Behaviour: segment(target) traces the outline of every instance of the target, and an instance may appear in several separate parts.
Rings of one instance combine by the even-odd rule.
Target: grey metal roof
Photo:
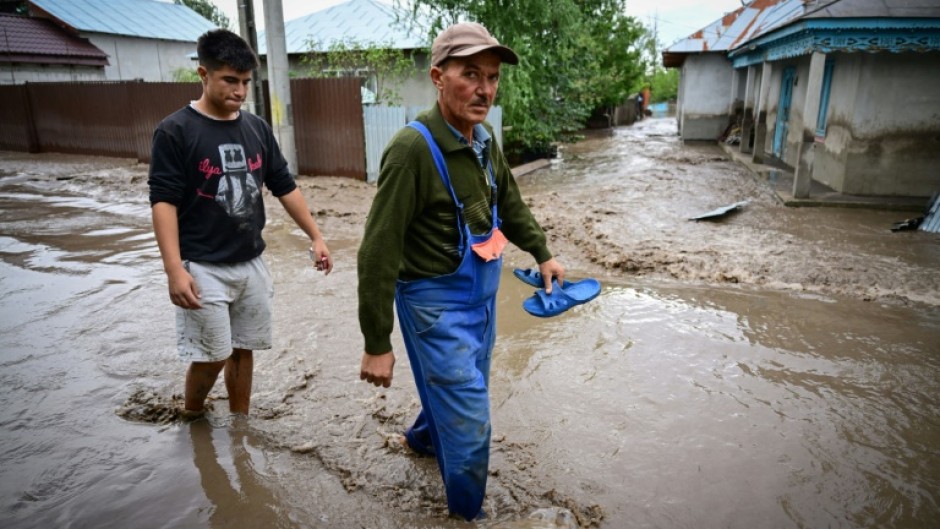
[[[806,18],[931,18],[940,17],[940,3],[936,0],[842,0],[835,2],[817,2],[810,4]]]
[[[46,14],[80,32],[97,33],[177,41],[195,42],[201,34],[218,27],[186,6],[155,0],[30,0],[30,10],[36,14]]]
[[[397,10],[393,6],[374,0],[348,0],[350,1],[285,22],[285,39],[288,54],[300,54],[312,51],[326,52],[333,42],[353,40],[365,44],[379,44],[391,49],[418,49],[431,46],[427,30],[416,26],[411,20],[411,11]],[[258,32],[258,47],[259,55],[266,54],[266,43],[264,32]],[[312,40],[318,44],[314,50],[309,47]]]

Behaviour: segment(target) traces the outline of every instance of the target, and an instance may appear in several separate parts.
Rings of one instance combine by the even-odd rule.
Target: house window
[[[821,88],[819,108],[817,119],[817,128],[815,134],[817,138],[824,138],[826,133],[827,118],[830,95],[831,84],[833,68],[833,58],[827,57],[825,62],[823,79]]]
[[[325,69],[321,70],[326,77],[358,77],[362,78],[361,87],[363,91],[364,102],[367,98],[369,103],[375,102],[375,98],[378,86],[378,82],[376,74],[369,69],[363,68],[357,68],[353,69]]]

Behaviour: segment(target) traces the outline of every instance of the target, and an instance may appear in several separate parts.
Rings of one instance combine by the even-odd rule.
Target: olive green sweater
[[[406,126],[396,134],[383,153],[376,194],[366,224],[363,239],[358,252],[358,275],[359,319],[367,354],[381,354],[392,350],[390,336],[394,323],[393,307],[396,279],[411,280],[449,274],[456,270],[460,260],[458,253],[459,237],[455,204],[437,171],[427,142],[417,130]],[[481,166],[472,148],[458,141],[436,105],[416,118],[428,127],[444,156],[456,195],[464,205],[465,219],[473,233],[486,233],[492,225],[490,189]],[[539,264],[553,257],[547,248],[545,235],[522,199],[505,157],[496,142],[492,140],[489,153],[497,184],[498,213],[502,221],[501,229],[510,242],[532,255]]]

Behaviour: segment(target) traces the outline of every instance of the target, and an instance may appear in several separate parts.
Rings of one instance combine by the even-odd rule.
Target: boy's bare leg
[[[187,412],[200,413],[204,411],[205,401],[215,382],[219,373],[228,361],[224,360],[217,362],[194,362],[190,364],[186,374],[185,384],[184,407]]]
[[[244,349],[233,349],[233,353],[225,362],[225,383],[229,397],[230,412],[247,415],[249,411],[252,384],[253,362],[253,351]]]

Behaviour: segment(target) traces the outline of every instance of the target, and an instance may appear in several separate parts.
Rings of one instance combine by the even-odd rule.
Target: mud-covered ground
[[[783,290],[832,294],[873,301],[940,305],[940,275],[936,268],[940,244],[935,234],[889,231],[891,224],[917,214],[865,209],[825,208],[788,208],[779,204],[770,191],[743,167],[733,162],[716,146],[708,144],[683,144],[677,138],[674,118],[645,120],[632,127],[594,133],[579,143],[561,146],[561,157],[549,167],[518,178],[528,202],[549,235],[554,253],[580,273],[717,285],[733,284]],[[3,152],[4,174],[35,174],[67,183],[60,187],[86,193],[89,185],[108,196],[138,202],[146,197],[146,165],[113,159],[52,154],[37,155]],[[375,186],[341,177],[300,177],[300,185],[325,233],[338,247],[357,244]],[[742,200],[750,202],[742,212],[716,222],[688,222],[690,217]],[[510,264],[527,265],[526,257],[515,253]],[[272,208],[273,222],[284,222],[277,207]]]
[[[770,520],[777,526],[863,526],[874,518],[854,503],[881,486],[867,482],[867,464],[857,463],[855,440],[825,433],[830,424],[847,418],[873,373],[900,368],[885,391],[912,392],[915,411],[903,408],[906,421],[927,424],[926,433],[912,436],[888,498],[902,507],[893,527],[914,527],[937,512],[933,473],[940,465],[935,455],[927,456],[923,472],[907,468],[924,445],[940,438],[935,416],[937,360],[928,355],[940,332],[940,238],[929,233],[888,231],[905,214],[860,209],[790,209],[780,205],[767,188],[713,145],[682,145],[672,119],[656,119],[566,145],[550,167],[518,178],[522,191],[572,278],[596,276],[606,287],[598,301],[553,320],[535,320],[518,307],[532,289],[513,279],[511,269],[532,266],[531,259],[514,248],[508,253],[499,300],[500,319],[492,385],[494,437],[484,525],[498,527],[668,527],[754,527]],[[154,447],[184,433],[184,468],[195,460],[210,507],[198,503],[173,526],[222,527],[215,515],[240,516],[231,507],[245,500],[262,523],[279,527],[464,527],[447,517],[436,463],[404,453],[393,439],[411,423],[419,406],[399,335],[392,338],[398,357],[394,386],[385,391],[357,381],[361,344],[356,315],[356,251],[375,186],[337,177],[299,177],[299,183],[335,256],[336,268],[327,278],[311,269],[302,236],[270,196],[266,256],[276,278],[275,348],[257,355],[251,416],[245,425],[228,418],[223,385],[214,389],[208,431],[179,422],[178,408],[183,369],[174,353],[173,319],[156,248],[149,231],[145,164],[104,158],[2,152],[0,158],[4,200],[2,248],[5,262],[72,281],[59,301],[36,280],[45,308],[37,318],[21,317],[10,303],[21,300],[12,280],[4,284],[6,346],[10,403],[29,387],[32,360],[54,368],[57,344],[42,342],[50,355],[27,352],[28,328],[69,338],[72,362],[90,364],[93,390],[114,411]],[[215,469],[213,442],[229,446],[243,492],[254,475],[248,500],[214,497],[206,476]],[[749,201],[743,209],[717,221],[693,222],[688,218],[738,201]],[[98,417],[100,403],[63,420],[63,430],[90,417],[119,433],[121,427]],[[56,369],[53,384],[81,394],[82,382]],[[847,469],[815,481],[793,466]],[[10,432],[41,427],[8,410]],[[23,527],[31,504],[19,497],[12,510]],[[50,415],[71,402],[29,401]],[[725,387],[740,376],[753,376],[760,386]],[[892,409],[893,398],[871,396],[870,407]],[[833,393],[819,390],[819,373],[832,374]],[[857,351],[845,357],[815,358],[819,351]],[[743,439],[755,449],[742,455],[730,449]],[[806,423],[815,425],[809,446],[802,445]],[[84,502],[87,521],[105,517]],[[845,499],[844,483],[855,483],[857,496]],[[881,420],[851,426],[880,431]],[[30,475],[28,466],[18,466],[7,475]],[[818,416],[823,405],[834,407],[833,416]],[[95,263],[107,263],[109,272],[92,272]],[[523,521],[532,513],[551,520]],[[56,213],[34,216],[36,206]]]

